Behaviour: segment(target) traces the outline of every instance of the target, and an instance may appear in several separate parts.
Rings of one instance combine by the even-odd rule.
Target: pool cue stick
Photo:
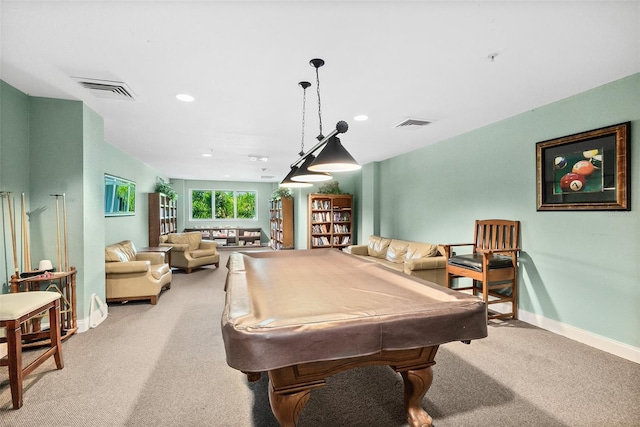
[[[23,249],[24,265],[23,267],[25,271],[32,271],[31,261],[30,254],[30,249],[28,227],[28,220],[26,210],[25,198],[25,194],[23,192],[21,195],[22,209],[22,223],[23,245]]]
[[[66,194],[64,193],[62,194],[63,208],[63,224],[64,258],[64,271],[67,272],[69,271],[68,246],[67,231],[67,224],[66,201]]]
[[[57,256],[58,264],[57,262],[58,272],[62,271],[61,260],[61,245],[60,236],[59,213],[59,205],[58,194],[52,194],[56,199],[56,224],[57,246]]]
[[[19,271],[17,253],[15,232],[13,222],[13,215],[11,205],[11,193],[7,191],[7,200],[9,215],[9,219],[11,235],[12,243],[13,254],[14,264],[14,268],[16,276],[19,277]]]

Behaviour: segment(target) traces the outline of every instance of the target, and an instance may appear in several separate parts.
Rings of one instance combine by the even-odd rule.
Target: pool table
[[[275,416],[282,427],[296,426],[298,418],[313,388],[324,386],[326,378],[344,370],[365,365],[388,365],[402,376],[404,383],[404,404],[410,427],[431,426],[432,420],[420,404],[432,381],[432,367],[439,345],[453,341],[468,341],[487,337],[486,305],[478,298],[400,273],[335,249],[285,251],[232,253],[227,264],[226,299],[221,325],[228,365],[247,374],[250,381],[259,379],[261,372],[268,372],[270,405]]]

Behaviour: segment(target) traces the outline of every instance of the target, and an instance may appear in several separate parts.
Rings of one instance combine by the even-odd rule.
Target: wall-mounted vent
[[[430,124],[434,121],[422,119],[409,118],[399,123],[395,126],[396,128],[409,127],[422,127]]]
[[[71,77],[82,86],[87,89],[95,96],[99,98],[117,99],[135,101],[136,99],[135,93],[123,82],[103,80],[94,79],[79,77]]]

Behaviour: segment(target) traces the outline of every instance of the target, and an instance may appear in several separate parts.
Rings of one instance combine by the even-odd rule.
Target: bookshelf
[[[279,199],[270,201],[270,246],[273,250],[290,249],[294,249],[294,231],[293,208],[293,198],[281,198]]]
[[[177,205],[175,200],[171,200],[168,196],[162,193],[148,193],[148,200],[149,245],[149,247],[157,247],[159,244],[159,236],[177,232]]]
[[[342,248],[352,244],[353,237],[352,232],[352,194],[309,194],[308,198],[309,246],[310,249],[321,248]]]
[[[210,240],[218,243],[218,248],[223,247],[257,247],[261,246],[261,239],[262,229],[260,228],[223,227],[199,227],[197,228],[187,228],[183,231],[188,232],[197,231],[201,233],[204,240]]]

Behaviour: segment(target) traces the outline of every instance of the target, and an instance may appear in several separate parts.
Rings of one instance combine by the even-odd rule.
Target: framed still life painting
[[[630,168],[629,145],[630,122],[536,143],[537,211],[576,210],[630,210],[630,193],[629,182]]]

